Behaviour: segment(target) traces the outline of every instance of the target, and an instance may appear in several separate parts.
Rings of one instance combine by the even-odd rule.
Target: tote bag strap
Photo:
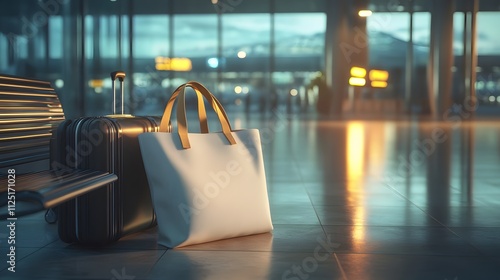
[[[218,106],[223,116],[232,130],[230,122],[224,109],[222,105],[219,101],[205,86],[198,82],[194,81],[190,81],[186,83],[186,84],[190,85],[194,90],[198,92],[199,91],[202,95],[206,96],[210,95],[212,96],[214,101]],[[200,94],[197,95],[200,97]]]
[[[178,131],[184,148],[189,148],[190,146],[187,136],[187,123],[185,111],[185,91],[186,87],[190,87],[194,89],[198,98],[198,111],[202,133],[204,133],[202,122],[207,120],[205,108],[203,104],[203,98],[207,99],[208,103],[211,104],[218,117],[220,123],[224,134],[231,145],[236,143],[231,133],[231,126],[226,113],[221,104],[210,92],[209,90],[199,83],[191,81],[179,86],[174,92],[167,103],[160,125],[159,132],[171,132],[170,126],[171,122],[171,116],[174,104],[177,98],[183,93],[182,104],[179,100],[177,112],[178,120],[178,125],[180,124]],[[207,124],[205,133],[208,133],[208,126]]]
[[[190,144],[188,136],[188,129],[186,113],[185,98],[185,87],[180,90],[178,99],[177,112],[177,117],[178,131],[181,142],[184,149],[190,148]],[[237,143],[231,133],[231,129],[228,121],[225,116],[220,109],[222,108],[217,105],[218,101],[215,97],[210,94],[208,95],[202,94],[212,105],[219,119],[222,128],[222,132],[228,141],[232,145]]]
[[[174,103],[179,94],[182,87],[189,83],[185,83],[177,88],[171,96],[166,105],[160,125],[159,131],[164,132],[171,132],[171,123],[170,118]],[[193,87],[192,88],[196,91],[197,95],[198,113],[200,124],[200,129],[201,133],[209,133],[207,119],[203,96],[198,90]]]
[[[190,81],[182,85],[177,88],[172,95],[168,101],[165,109],[163,115],[160,125],[159,131],[167,132],[171,132],[171,120],[170,120],[173,107],[175,101],[178,96],[180,91],[183,86],[187,86],[193,88],[197,94],[198,106],[198,114],[200,122],[200,127],[201,133],[208,133],[208,126],[205,108],[203,98],[209,96],[213,97],[212,100],[216,103],[212,104],[215,111],[220,110],[224,118],[227,122],[231,131],[232,129],[229,120],[225,111],[222,105],[218,99],[204,86],[200,82]],[[218,106],[217,110],[214,106]]]

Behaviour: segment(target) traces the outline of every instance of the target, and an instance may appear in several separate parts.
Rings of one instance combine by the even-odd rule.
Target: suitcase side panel
[[[121,211],[123,224],[122,233],[124,235],[146,229],[156,225],[156,215],[155,215],[148,183],[143,163],[138,140],[138,135],[144,132],[152,132],[157,131],[160,122],[159,118],[136,117],[132,119],[116,119],[117,126],[122,131],[120,139],[122,151],[119,152],[122,156],[121,162],[116,165],[120,167],[121,180]]]
[[[51,156],[53,157],[52,168],[55,169],[65,167],[75,168],[77,164],[74,154],[75,130],[85,119],[82,118],[74,120],[65,120],[58,128],[57,133],[54,138],[56,148]],[[61,240],[67,243],[71,243],[77,241],[76,228],[76,200],[74,199],[67,202],[63,203],[56,207],[56,212],[58,216],[58,234]]]
[[[115,241],[119,238],[119,229],[121,226],[121,220],[118,214],[120,209],[117,202],[120,201],[120,184],[119,181],[93,191],[76,199],[77,203],[76,207],[77,215],[76,230],[77,238],[80,243],[94,244],[103,244]],[[80,142],[76,145],[82,159],[82,168],[112,172],[118,175],[115,164],[116,158],[120,155],[116,153],[118,141],[118,132],[112,123],[105,118],[95,118],[83,125],[80,131]]]
[[[83,244],[106,244],[117,240],[124,235],[146,229],[156,224],[155,216],[137,137],[139,133],[157,131],[162,118],[147,117],[125,118],[112,118],[101,117],[97,118],[83,118],[76,120],[62,133],[65,137],[67,149],[59,156],[68,166],[112,172],[118,176],[118,181],[114,183],[81,196],[74,200],[63,204],[60,208],[59,235],[62,240],[69,243],[76,241]]]

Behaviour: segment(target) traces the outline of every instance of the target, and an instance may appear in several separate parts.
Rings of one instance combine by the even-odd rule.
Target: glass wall
[[[252,2],[244,1],[220,1],[214,5],[207,1],[196,5],[196,0],[92,1],[50,1],[22,0],[0,10],[0,72],[50,80],[56,87],[68,117],[108,114],[112,112],[112,96],[109,72],[119,69],[126,71],[125,111],[129,113],[154,115],[161,113],[166,99],[175,86],[188,80],[197,80],[205,84],[219,96],[230,110],[268,112],[281,106],[292,112],[301,112],[313,107],[317,97],[307,89],[319,72],[324,70],[326,16],[324,0],[294,1],[277,0]],[[429,54],[430,20],[429,6],[432,1],[421,0],[417,1],[399,1],[397,5],[369,3],[374,12],[366,21],[370,68],[390,70],[390,87],[385,90],[384,96],[402,101],[406,96],[407,53],[411,33],[413,56],[411,103],[418,107],[426,106],[426,68]],[[500,112],[500,57],[499,39],[495,27],[500,11],[481,11],[478,15],[478,62],[476,90],[482,108]],[[457,10],[454,19],[454,37],[455,73],[460,73],[463,39],[464,13]],[[460,77],[454,74],[454,98],[459,98],[461,90]],[[410,31],[410,12],[408,4],[414,2],[413,27]]]
[[[300,12],[301,2],[276,2],[276,9],[287,13],[271,13],[272,5],[251,5],[247,3],[227,2],[211,5],[195,6],[183,1],[75,1],[55,2],[51,4],[34,0],[21,0],[11,7],[12,11],[2,11],[0,39],[0,72],[50,80],[56,87],[68,117],[109,114],[113,112],[110,72],[119,69],[126,71],[125,96],[125,113],[156,115],[161,113],[167,97],[174,87],[188,80],[198,80],[217,93],[230,110],[268,112],[282,104],[289,105],[291,95],[305,101],[305,86],[314,74],[322,70],[324,52],[325,14],[318,11],[322,6],[313,1],[306,6],[306,12]],[[117,112],[121,111],[121,101],[118,96]]]
[[[479,103],[479,109],[486,114],[500,114],[500,38],[498,30],[498,19],[500,16],[500,12],[492,12],[479,12],[477,16],[478,41],[477,45],[478,63],[476,70],[476,93]]]
[[[275,27],[275,42],[274,46],[275,58],[273,81],[275,93],[279,104],[283,104],[289,112],[306,111],[311,109],[311,106],[317,102],[317,97],[314,91],[308,90],[321,69],[324,61],[325,37],[326,15],[322,13],[280,13],[275,15],[274,25]]]
[[[410,18],[409,13],[397,12],[378,12],[367,18],[367,30],[369,45],[369,68],[381,69],[389,71],[390,83],[390,90],[385,92],[381,97],[404,100],[405,88],[406,59],[408,48],[408,44],[410,32]],[[391,96],[387,96],[389,92]]]
[[[431,16],[430,12],[415,12],[413,15],[413,69],[412,85],[410,101],[412,105],[411,110],[414,112],[421,112],[426,110],[428,100],[427,77],[427,67],[430,49],[431,25]]]
[[[161,111],[167,97],[166,91],[169,87],[171,77],[167,71],[157,69],[163,69],[157,66],[157,61],[159,66],[163,64],[163,58],[169,58],[173,50],[170,43],[171,29],[170,31],[171,18],[168,14],[160,15],[141,15],[133,16],[133,34],[132,38],[133,58],[132,64],[133,72],[133,98],[131,111],[139,115],[146,115],[152,111],[157,112]]]
[[[249,110],[257,107],[263,112],[268,110],[275,106],[276,98],[275,94],[270,82],[271,62],[271,15],[261,13],[248,15],[243,14],[226,14],[222,15],[222,51],[223,63],[222,68],[223,72],[222,77],[223,83],[221,84],[220,91],[223,95],[223,99],[228,104]]]
[[[85,65],[84,80],[88,81],[86,87],[84,99],[88,112],[94,115],[103,115],[113,113],[113,95],[109,73],[116,69],[125,69],[126,62],[129,57],[129,53],[126,42],[128,41],[126,37],[128,25],[128,17],[117,15],[86,15],[84,29],[85,35],[84,39],[85,45],[84,51]],[[130,92],[130,88],[126,88],[126,100],[129,100]],[[121,107],[121,98],[117,97],[117,108]]]

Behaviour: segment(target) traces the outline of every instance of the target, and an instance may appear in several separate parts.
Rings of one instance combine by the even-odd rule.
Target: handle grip
[[[121,90],[121,113],[123,116],[124,112],[124,80],[127,74],[123,71],[115,71],[110,73],[111,78],[112,80],[113,100],[113,115],[116,115],[116,91],[115,80],[118,78],[120,82]]]
[[[126,76],[126,73],[123,71],[113,71],[115,72],[111,72],[110,74],[112,81],[115,81],[117,77],[121,81],[123,81]]]

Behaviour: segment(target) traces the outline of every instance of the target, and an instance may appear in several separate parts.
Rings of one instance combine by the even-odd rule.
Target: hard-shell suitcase
[[[54,163],[68,167],[108,171],[117,175],[119,179],[113,183],[58,206],[58,230],[60,239],[69,243],[75,242],[83,244],[104,244],[113,242],[125,235],[152,227],[156,224],[156,220],[149,189],[148,183],[144,169],[137,137],[139,133],[157,131],[161,120],[159,117],[135,117],[128,115],[124,115],[122,106],[122,114],[103,117],[86,117],[65,121],[59,126],[54,140],[56,148],[52,156]],[[122,105],[123,103],[123,81],[125,74],[119,71],[111,74],[113,81],[113,94],[115,94],[115,77],[120,80],[122,88]]]

